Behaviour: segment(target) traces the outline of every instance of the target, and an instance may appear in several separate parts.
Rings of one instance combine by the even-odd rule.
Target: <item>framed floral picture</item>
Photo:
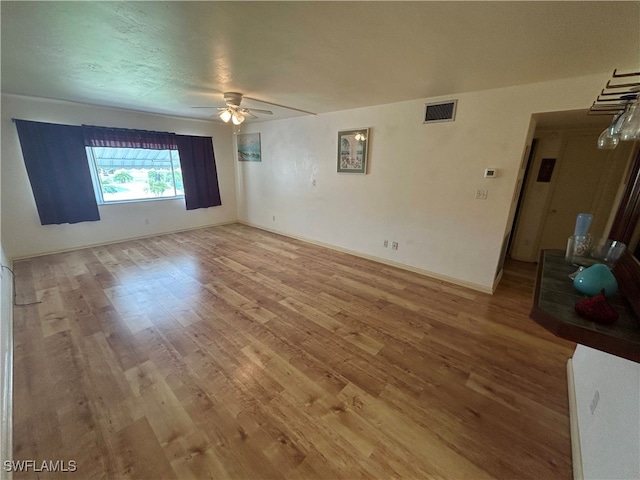
[[[369,134],[369,128],[364,128],[345,131],[340,131],[338,135],[338,145],[337,168],[337,173],[349,173],[366,174],[367,170],[367,161]]]

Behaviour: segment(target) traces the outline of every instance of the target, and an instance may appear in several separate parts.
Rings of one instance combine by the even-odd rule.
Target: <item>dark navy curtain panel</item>
[[[15,120],[26,168],[42,225],[96,221],[100,218],[88,164],[82,127],[20,120]]]
[[[25,163],[42,225],[69,223],[100,220],[99,213],[92,182],[85,146],[97,147],[136,148],[162,150],[179,150],[185,195],[186,210],[190,210],[221,205],[217,173],[211,137],[180,135],[171,133],[93,126],[77,126],[28,121],[15,119]]]
[[[211,137],[204,137],[180,135],[175,135],[176,141],[179,153],[185,194],[186,209],[190,210],[222,205],[219,189],[213,146]]]

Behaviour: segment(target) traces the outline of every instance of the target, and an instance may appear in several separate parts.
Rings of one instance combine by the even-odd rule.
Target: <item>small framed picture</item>
[[[369,134],[369,128],[351,130],[338,132],[337,173],[349,173],[366,174]]]
[[[260,133],[254,133],[250,134],[237,134],[237,143],[238,161],[261,162],[261,148]]]

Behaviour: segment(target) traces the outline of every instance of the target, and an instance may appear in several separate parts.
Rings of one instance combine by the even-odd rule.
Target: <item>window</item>
[[[79,126],[46,123],[15,119],[22,152],[41,225],[72,223],[101,220],[98,204],[177,198],[183,198],[186,210],[214,207],[222,204],[211,137],[85,125]]]
[[[102,204],[131,201],[151,200],[184,197],[184,190],[178,150],[157,150],[138,148],[86,147],[97,203]]]

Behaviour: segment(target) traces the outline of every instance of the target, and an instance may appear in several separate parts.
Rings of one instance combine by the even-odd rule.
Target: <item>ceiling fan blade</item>
[[[244,109],[240,112],[244,115],[247,115],[254,118],[259,118],[248,110],[250,109]]]
[[[211,109],[215,108],[220,109],[225,109],[228,107],[224,107],[208,106],[193,106],[190,108],[196,108]]]
[[[255,112],[268,115],[273,115],[273,112],[266,110],[264,110],[251,108],[247,110],[249,110],[253,112]]]
[[[316,113],[296,108],[279,104],[251,97],[245,96],[244,95],[244,99],[251,100],[282,108],[288,109],[312,115],[316,115]],[[258,111],[256,110],[254,109],[254,111]]]

